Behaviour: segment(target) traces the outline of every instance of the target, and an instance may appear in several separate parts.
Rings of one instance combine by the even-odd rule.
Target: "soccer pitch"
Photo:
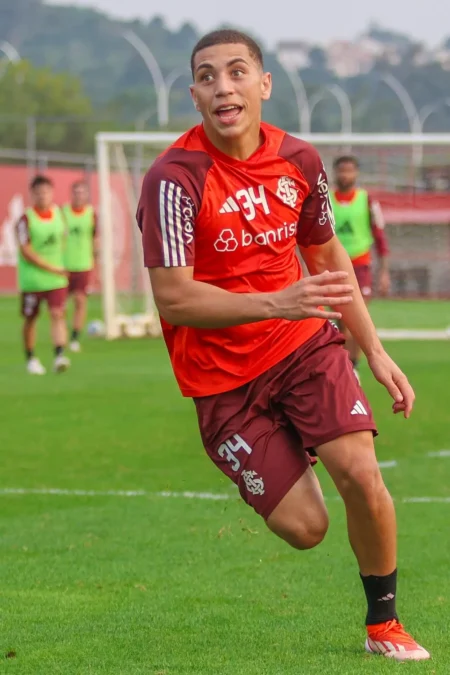
[[[450,417],[449,406],[450,354],[449,342],[390,342],[387,349],[406,371],[417,391],[416,409],[410,421],[392,415],[390,399],[363,365],[363,384],[372,403],[381,433],[376,446],[387,484],[396,500],[399,525],[399,613],[408,630],[433,654],[431,662],[402,665],[364,653],[364,594],[346,537],[344,509],[322,467],[317,468],[328,501],[331,523],[325,542],[314,551],[296,552],[268,532],[260,519],[238,499],[237,491],[214,467],[202,449],[192,403],[179,395],[162,340],[105,341],[85,338],[83,354],[73,356],[70,373],[34,378],[26,375],[19,335],[18,300],[0,297],[0,331],[1,461],[0,497],[1,633],[0,672],[24,675],[290,675],[386,673],[396,670],[447,675],[450,671],[449,623],[450,609]],[[372,310],[378,327],[440,329],[450,326],[450,302],[377,302]],[[38,354],[47,367],[52,361],[46,320],[41,322]],[[221,499],[200,499],[198,494],[221,495]],[[93,302],[92,319],[100,316]]]

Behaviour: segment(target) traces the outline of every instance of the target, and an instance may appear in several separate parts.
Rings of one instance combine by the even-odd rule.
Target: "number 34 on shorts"
[[[236,474],[241,468],[241,461],[237,455],[239,451],[243,451],[248,455],[252,455],[252,449],[239,434],[234,434],[233,437],[221,444],[217,450],[217,454],[229,463],[231,471]],[[262,478],[258,476],[256,471],[242,469],[240,475],[248,491],[254,495],[264,495],[265,490],[264,486],[264,482]]]

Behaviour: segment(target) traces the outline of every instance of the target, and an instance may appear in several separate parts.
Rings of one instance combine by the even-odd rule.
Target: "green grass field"
[[[399,612],[404,623],[433,654],[432,662],[400,665],[364,654],[364,602],[358,572],[347,542],[343,507],[322,468],[317,469],[329,501],[331,526],[325,542],[316,550],[299,554],[269,533],[258,517],[237,499],[236,492],[204,455],[191,402],[179,396],[162,341],[132,340],[111,343],[85,338],[83,354],[74,356],[71,372],[34,379],[25,373],[16,300],[0,298],[0,436],[1,440],[0,521],[0,672],[24,675],[312,675],[326,672],[341,675],[378,674],[401,671],[450,674],[449,620],[450,610],[450,457],[428,458],[428,453],[450,448],[449,411],[450,353],[448,342],[391,342],[387,347],[408,374],[417,391],[416,411],[408,422],[391,414],[388,397],[363,366],[362,377],[381,429],[376,446],[380,460],[398,462],[383,472],[397,503],[399,526]],[[381,327],[443,328],[450,325],[450,303],[385,303],[374,304],[375,321]],[[220,501],[157,495],[161,492],[209,492],[230,497]],[[40,327],[39,355],[47,366],[52,358],[45,320]],[[135,496],[72,494],[76,491],[143,491]],[[67,494],[32,494],[56,488]],[[7,489],[22,489],[23,494],[8,494]],[[427,497],[427,503],[407,501]]]

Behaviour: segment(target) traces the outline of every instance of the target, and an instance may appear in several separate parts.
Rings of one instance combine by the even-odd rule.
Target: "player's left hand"
[[[378,286],[379,294],[383,297],[387,296],[390,290],[390,275],[388,269],[381,269],[379,275]]]
[[[385,386],[391,396],[394,400],[393,409],[394,415],[403,412],[405,419],[410,418],[415,398],[415,393],[406,376],[389,356],[385,351],[384,351],[368,357],[368,363],[375,377],[381,384]]]

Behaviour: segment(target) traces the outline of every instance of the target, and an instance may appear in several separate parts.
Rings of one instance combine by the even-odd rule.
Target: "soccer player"
[[[183,394],[194,399],[203,443],[211,460],[239,487],[241,497],[259,513],[273,532],[298,550],[318,546],[328,529],[328,514],[309,456],[317,454],[334,481],[345,503],[350,541],[357,560],[368,605],[366,650],[400,660],[430,657],[403,628],[396,613],[396,524],[393,502],[383,482],[374,451],[375,426],[370,406],[354,375],[342,336],[327,319],[343,319],[364,351],[376,379],[384,385],[394,400],[392,412],[410,416],[415,395],[405,375],[383,349],[360,293],[350,259],[334,233],[326,174],[315,148],[261,121],[261,104],[271,96],[271,74],[264,71],[261,50],[251,38],[237,31],[221,30],[204,36],[193,50],[191,65],[193,74],[192,98],[204,121],[186,133],[156,160],[144,179],[137,217],[142,233],[145,265],[150,269],[151,282],[174,372]],[[311,275],[304,279],[296,253],[297,243]]]
[[[380,295],[387,295],[390,285],[390,281],[388,265],[388,247],[384,227],[383,215],[379,203],[372,200],[366,191],[357,187],[359,168],[359,163],[356,157],[349,155],[344,155],[337,158],[334,163],[335,184],[337,188],[331,192],[331,200],[335,221],[336,234],[350,257],[361,292],[367,305],[372,295],[371,249],[374,242],[379,260],[379,271],[378,288]],[[361,356],[361,349],[357,341],[343,323],[341,329],[346,339],[346,344],[355,372],[358,378],[358,366]]]
[[[67,227],[67,236],[65,254],[65,265],[69,273],[69,294],[73,295],[74,301],[74,308],[73,327],[69,346],[72,352],[79,352],[81,348],[79,340],[85,322],[87,309],[87,295],[96,252],[96,236],[97,230],[96,215],[93,207],[89,202],[89,192],[87,184],[83,181],[77,181],[72,185],[71,194],[71,203],[63,206],[63,212]]]
[[[35,375],[43,375],[46,371],[39,359],[35,356],[36,327],[41,301],[46,300],[49,309],[51,328],[51,336],[55,351],[54,372],[64,372],[69,366],[71,361],[63,354],[67,339],[67,333],[65,321],[65,306],[68,282],[64,264],[64,250],[65,224],[59,208],[53,204],[53,184],[49,178],[38,175],[33,180],[30,187],[33,206],[20,218],[16,227],[19,248],[18,267],[18,278],[21,295],[22,314],[24,318],[23,335],[28,373]]]

